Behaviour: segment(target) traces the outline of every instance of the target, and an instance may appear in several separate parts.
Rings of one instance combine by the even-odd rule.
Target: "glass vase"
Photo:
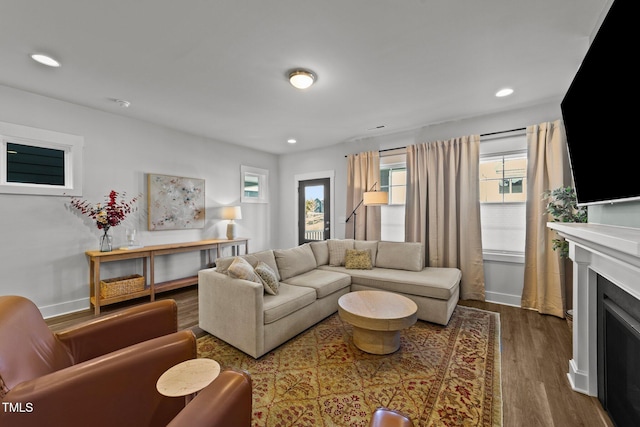
[[[103,252],[108,252],[112,251],[112,236],[108,234],[108,229],[104,229],[104,232],[100,238],[100,251]]]

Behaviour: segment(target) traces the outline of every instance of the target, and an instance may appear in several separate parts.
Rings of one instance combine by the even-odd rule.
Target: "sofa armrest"
[[[196,339],[191,331],[182,331],[140,343],[95,359],[66,368],[20,384],[9,391],[2,400],[3,408],[14,408],[14,410],[0,410],[0,425],[23,426],[41,426],[50,425],[72,427],[90,425],[94,427],[107,426],[165,426],[184,406],[184,399],[164,397],[156,391],[156,381],[169,368],[179,363],[196,357]]]
[[[219,273],[213,269],[199,271],[198,289],[199,311],[199,326],[206,331],[254,357],[261,355],[264,347],[264,288],[262,284],[240,279],[231,278],[227,275]]]
[[[177,306],[174,300],[160,300],[132,307],[79,324],[56,334],[57,338],[67,346],[76,364],[150,339],[177,332]]]
[[[250,427],[252,418],[252,381],[249,373],[230,370],[225,370],[211,384],[204,389],[169,423],[167,427]]]

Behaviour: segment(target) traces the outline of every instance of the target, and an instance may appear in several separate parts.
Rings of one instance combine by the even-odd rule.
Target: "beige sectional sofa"
[[[373,241],[363,241],[348,239],[333,239],[326,241],[308,243],[294,248],[269,250],[241,256],[253,267],[266,265],[276,276],[277,295],[258,278],[238,278],[232,265],[236,257],[221,258],[216,261],[216,267],[199,271],[199,327],[255,358],[260,357],[338,310],[338,299],[346,293],[359,290],[382,290],[402,294],[417,303],[419,319],[443,325],[447,324],[459,299],[460,269],[424,267],[424,246],[420,243]],[[353,264],[357,254],[360,262],[365,255],[366,265]]]

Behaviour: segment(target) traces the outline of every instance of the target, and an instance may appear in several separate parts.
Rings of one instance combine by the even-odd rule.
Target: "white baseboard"
[[[512,306],[520,308],[521,306],[521,295],[514,295],[502,293],[497,292],[485,291],[485,298],[486,302],[496,303],[504,305]]]
[[[47,319],[53,317],[76,312],[86,310],[90,308],[90,303],[89,298],[83,298],[77,300],[64,302],[59,304],[55,304],[46,306],[38,307],[42,314],[43,318]]]

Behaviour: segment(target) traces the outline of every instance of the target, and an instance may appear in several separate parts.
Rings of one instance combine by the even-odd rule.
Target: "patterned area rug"
[[[447,327],[420,321],[401,333],[401,348],[393,354],[381,356],[364,353],[352,344],[352,327],[341,320],[337,313],[256,360],[211,335],[198,339],[199,356],[217,360],[223,369],[230,367],[249,371],[253,382],[253,426],[367,426],[375,408],[382,406],[403,412],[413,420],[414,426],[502,426],[502,409],[500,363],[500,321],[499,314],[458,305]]]

